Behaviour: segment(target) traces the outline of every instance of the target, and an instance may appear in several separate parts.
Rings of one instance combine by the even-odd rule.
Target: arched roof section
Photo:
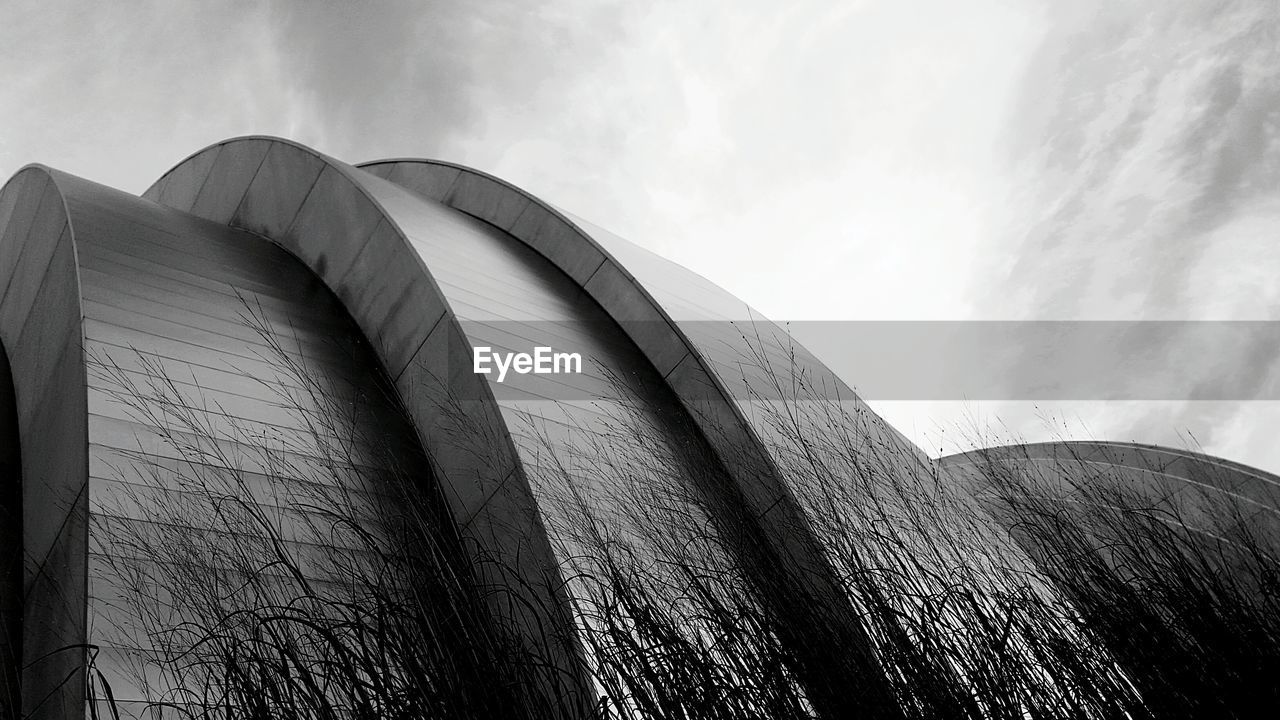
[[[86,554],[88,507],[87,397],[83,348],[84,328],[75,237],[60,183],[61,173],[34,164],[19,171],[0,191],[0,340],[11,364],[22,463],[24,632],[24,712],[33,716],[66,717],[83,712],[84,684],[83,663],[86,626]]]
[[[1183,483],[1232,495],[1250,504],[1280,515],[1280,477],[1244,464],[1189,450],[1149,444],[1091,440],[1017,444],[985,448],[943,457],[939,462],[946,468],[973,471],[991,463],[1012,463],[1041,469],[1046,472],[1057,469],[1065,472],[1102,474],[1110,470],[1126,472],[1129,479],[1153,479],[1166,482]]]
[[[849,449],[835,447],[854,437],[868,450],[867,465],[879,465],[882,473],[927,472],[933,461],[869,409],[840,378],[784,331],[742,301],[700,275],[545,202],[506,181],[460,165],[433,160],[402,158],[363,163],[359,167],[424,197],[445,204],[502,229],[538,252],[571,278],[618,323],[680,399],[765,524],[777,539],[802,533],[823,504],[806,508],[806,500],[825,491],[806,486],[809,462],[798,438],[823,438],[838,455]],[[799,507],[810,516],[808,522],[797,515]]]
[[[794,401],[782,396],[769,374],[803,373],[832,398],[861,404],[856,395],[805,349],[791,342],[785,333],[747,305],[699,275],[555,207],[501,179],[464,166],[433,160],[402,158],[363,163],[359,167],[426,198],[438,201],[500,228],[531,247],[570,277],[617,322],[682,401],[762,518],[795,506],[775,460],[786,441],[755,400]],[[915,448],[882,421],[880,429],[912,452]],[[778,531],[795,532],[793,519],[779,519],[790,527]]]
[[[768,523],[768,513],[780,513],[794,504],[753,428],[746,422],[718,376],[708,370],[702,356],[671,317],[622,263],[563,213],[513,185],[471,168],[436,161],[403,159],[366,163],[359,167],[424,197],[444,204],[497,227],[532,248],[568,276],[616,322],[682,402],[759,515]],[[794,516],[783,533],[795,533]]]
[[[246,137],[220,142],[189,157],[160,178],[143,197],[208,220],[268,237],[299,259],[336,294],[371,344],[392,380],[432,460],[451,511],[487,585],[516,595],[491,594],[497,616],[529,644],[557,656],[559,690],[591,699],[577,662],[578,652],[562,581],[526,475],[489,385],[471,371],[470,343],[446,297],[399,223],[415,218],[417,200],[393,185],[390,194],[370,185],[382,181],[302,145],[278,138]]]
[[[1119,507],[1132,511],[1124,516],[1136,523],[1155,519],[1193,531],[1212,544],[1226,539],[1228,544],[1245,541],[1274,549],[1280,548],[1280,477],[1249,466],[1189,450],[1145,444],[1088,440],[1047,442],[993,447],[943,457],[939,461],[942,470],[955,482],[962,483],[981,500],[995,518],[1017,534],[1016,527],[1022,519],[1008,514],[1027,496],[1069,507]],[[1091,513],[1083,514],[1083,523],[1095,522]]]

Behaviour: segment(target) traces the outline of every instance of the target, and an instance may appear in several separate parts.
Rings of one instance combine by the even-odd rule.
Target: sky
[[[1270,280],[1280,254],[1271,244],[1280,220],[1280,5],[1254,0],[1015,0],[685,1],[288,2],[124,0],[107,3],[7,0],[0,4],[0,177],[35,161],[139,194],[180,159],[218,140],[249,133],[287,136],[348,162],[407,156],[440,158],[485,170],[705,275],[776,320],[797,323],[797,335],[857,387],[858,378],[835,338],[801,332],[849,321],[1276,320],[1280,286]],[[878,411],[933,453],[1000,441],[1091,437],[1190,446],[1280,473],[1280,403],[1173,399],[1157,401],[874,401]],[[1280,378],[1273,354],[1228,357],[1174,348],[1161,371],[1197,380],[1236,373],[1263,398]]]

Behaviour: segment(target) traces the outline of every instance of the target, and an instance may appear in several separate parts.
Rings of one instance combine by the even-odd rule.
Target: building
[[[1280,700],[1273,679],[1277,664],[1276,647],[1260,639],[1269,635],[1276,594],[1275,560],[1280,549],[1280,477],[1238,463],[1185,450],[1122,442],[1072,441],[994,447],[942,458],[941,463],[954,483],[966,485],[1014,539],[1072,607],[1080,622],[1109,654],[1142,697],[1143,710],[1154,715],[1231,716],[1243,712],[1236,698],[1247,698],[1252,707],[1275,707]]]
[[[642,562],[678,550],[671,541],[690,527],[712,528],[705,555],[750,588],[744,607],[758,607],[809,707],[829,717],[892,706],[893,681],[875,659],[876,632],[858,621],[827,538],[847,528],[833,525],[830,473],[846,467],[890,488],[937,476],[937,465],[868,409],[837,376],[747,306],[699,276],[481,172],[430,160],[389,160],[353,167],[286,140],[249,136],[220,143],[186,158],[138,198],[40,165],[23,168],[0,192],[0,343],[0,470],[0,547],[12,548],[0,590],[6,703],[33,717],[83,716],[87,702],[112,704],[125,715],[141,716],[145,707],[231,704],[174,673],[203,618],[269,607],[286,613],[306,587],[307,612],[355,612],[364,601],[349,576],[431,562],[434,574],[462,573],[477,596],[458,601],[454,622],[491,626],[503,655],[516,647],[540,659],[525,705],[553,697],[566,716],[589,716],[600,686],[585,667],[601,650],[584,639],[584,575],[577,550],[603,532]],[[218,636],[237,651],[261,639],[262,624]],[[975,541],[1007,560],[1022,552],[991,530]],[[951,493],[957,519],[989,525],[968,496]],[[927,529],[910,541],[931,545]]]

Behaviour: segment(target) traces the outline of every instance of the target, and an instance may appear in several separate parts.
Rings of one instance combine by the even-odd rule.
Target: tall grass
[[[1247,519],[1230,497],[1214,494],[1212,510],[1188,519],[1186,508],[1062,462],[1031,475],[1026,464],[992,458],[959,477],[920,454],[857,401],[842,398],[783,345],[749,358],[752,415],[796,506],[817,545],[837,599],[815,593],[768,536],[715,455],[691,425],[661,437],[625,403],[612,404],[609,421],[581,429],[572,454],[532,417],[519,433],[538,460],[528,473],[571,600],[583,665],[597,695],[590,713],[600,718],[1062,718],[1246,717],[1248,707],[1280,707],[1275,526]],[[249,307],[245,319],[265,341],[280,376],[262,387],[288,414],[295,432],[274,437],[206,402],[200,389],[149,358],[94,357],[95,372],[158,442],[126,457],[115,501],[96,517],[97,556],[119,583],[120,625],[105,635],[138,648],[134,680],[151,705],[185,717],[532,717],[578,717],[582,708],[551,654],[508,638],[445,508],[430,467],[391,395],[361,404],[281,345],[281,332]],[[94,674],[96,696],[122,696],[107,675]],[[361,427],[402,428],[371,437]],[[397,415],[367,424],[364,412]]]
[[[1162,480],[1162,467],[1142,467],[1121,471],[1075,453],[1068,444],[1066,454],[1048,463],[993,453],[983,459],[976,475],[992,506],[1070,602],[1087,637],[1108,650],[1140,693],[1146,709],[1157,717],[1255,717],[1280,711],[1280,526],[1277,509],[1231,491],[1231,474],[1201,479]]]
[[[548,663],[496,629],[477,579],[435,487],[429,460],[415,452],[406,428],[386,419],[383,399],[338,395],[344,379],[330,378],[282,345],[281,335],[256,308],[248,308],[244,318],[271,350],[265,357],[281,375],[261,382],[263,394],[287,412],[291,433],[236,420],[151,357],[137,353],[128,367],[105,355],[93,357],[93,370],[138,422],[154,431],[156,437],[122,458],[116,495],[95,514],[96,552],[104,566],[101,588],[121,601],[105,618],[117,621],[102,633],[120,646],[137,649],[133,676],[148,705],[187,717],[420,718],[560,717],[571,703],[547,689]],[[122,698],[96,673],[95,696]]]
[[[533,478],[552,538],[571,589],[589,671],[600,694],[599,715],[614,718],[687,718],[806,717],[812,714],[810,691],[796,677],[802,664],[784,637],[786,624],[761,593],[765,553],[759,538],[725,495],[727,479],[704,444],[692,440],[675,446],[623,405],[613,405],[610,422],[585,428],[574,459],[544,436],[534,441],[542,466]],[[803,599],[802,589],[793,588],[786,601]]]
[[[756,335],[746,338],[752,354],[744,372],[749,401],[762,426],[761,435],[810,522],[860,619],[873,639],[877,659],[892,682],[894,697],[907,716],[984,718],[1139,717],[1145,712],[1140,697],[1108,652],[1079,631],[1077,613],[1003,527],[975,499],[971,492],[900,436],[856,397],[842,397],[842,386],[807,359],[787,338]]]

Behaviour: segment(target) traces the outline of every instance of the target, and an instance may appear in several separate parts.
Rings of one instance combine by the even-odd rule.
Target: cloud
[[[1280,295],[1274,283],[1274,230],[1280,222],[1280,141],[1280,80],[1273,71],[1280,63],[1280,7],[1246,0],[1195,0],[1177,3],[1137,1],[1051,4],[1051,31],[1029,61],[1018,105],[1010,117],[1007,161],[1022,190],[1008,225],[983,255],[991,259],[974,276],[999,293],[974,288],[982,313],[1009,313],[1023,318],[1155,319],[1280,319]],[[1260,443],[1257,430],[1241,432],[1254,422],[1265,428],[1276,416],[1275,403],[1170,402],[1117,408],[1111,415],[1092,413],[1094,434],[1166,442],[1189,429],[1206,448],[1265,466],[1280,466],[1272,438]],[[1223,357],[1176,367],[1194,383],[1273,387],[1280,377],[1273,352],[1237,358],[1223,345]],[[1222,367],[1254,368],[1240,377],[1214,377]]]
[[[1151,2],[1090,5],[1095,13],[1064,9],[1055,18],[1055,31],[1040,48],[1025,79],[1021,112],[1011,119],[1011,161],[1027,189],[1020,202],[1023,212],[1006,235],[1015,251],[1006,273],[1007,285],[1020,288],[1019,307],[1030,316],[1048,311],[1059,315],[1185,317],[1205,301],[1184,292],[1193,274],[1228,273],[1257,261],[1258,257],[1215,257],[1218,267],[1208,268],[1201,262],[1213,232],[1272,198],[1280,183],[1280,147],[1275,138],[1280,116],[1280,81],[1272,72],[1280,58],[1274,39],[1280,27],[1280,14],[1270,3],[1197,1],[1177,4]],[[1238,304],[1246,307],[1257,288],[1238,289]]]
[[[22,164],[37,161],[136,191],[188,153],[226,133],[239,134],[267,124],[263,119],[287,115],[287,96],[255,97],[252,85],[240,81],[250,76],[267,85],[276,80],[268,37],[263,33],[259,6],[247,4],[197,5],[154,2],[74,3],[17,3],[7,7],[0,37],[7,82],[0,88],[5,144],[0,160],[0,173],[10,174]]]
[[[302,4],[279,5],[270,18],[275,47],[292,86],[306,97],[311,128],[332,152],[351,161],[391,155],[454,155],[452,159],[492,161],[521,136],[515,132],[491,133],[501,117],[552,118],[563,111],[561,85],[588,71],[626,33],[621,19],[629,6],[620,2],[447,2],[425,3],[399,0],[377,4],[376,11],[358,3]]]
[[[38,161],[137,192],[182,157],[211,142],[242,134],[285,135],[352,162],[391,155],[468,156],[491,160],[517,138],[513,133],[497,138],[490,132],[494,117],[521,115],[530,120],[557,115],[563,96],[554,89],[586,69],[624,35],[623,2],[528,3],[503,0],[481,4],[465,2],[294,3],[286,2],[171,3],[158,0],[124,0],[118,3],[55,2],[20,5],[8,14],[0,32],[7,76],[17,79],[0,88],[0,105],[4,110],[0,171],[10,174],[25,162]]]
[[[540,157],[528,146],[504,159],[496,171],[629,238],[701,271],[780,319],[948,316],[958,311],[969,247],[984,233],[988,206],[998,204],[1005,187],[991,167],[1003,104],[1009,101],[1018,62],[1036,37],[1035,18],[999,2],[961,8],[948,3],[802,2],[780,8],[776,3],[742,2],[730,6],[659,3],[629,17],[627,34],[587,72],[562,78],[564,105],[554,117],[521,115],[498,121],[492,135],[509,136],[517,126],[535,135]]]
[[[613,0],[337,3],[237,2],[193,5],[147,0],[93,4],[54,2],[20,7],[0,29],[0,45],[18,82],[0,88],[4,113],[0,173],[36,160],[127,190],[140,191],[185,155],[211,142],[246,133],[284,134],[348,161],[410,155],[442,157],[499,174],[634,240],[702,270],[773,313],[802,319],[889,311],[910,314],[949,312],[961,305],[958,268],[984,227],[987,198],[1001,192],[989,162],[998,129],[992,109],[1006,102],[1017,59],[1034,35],[1025,16],[994,0],[963,9],[938,0],[913,3],[827,2],[629,3]]]

